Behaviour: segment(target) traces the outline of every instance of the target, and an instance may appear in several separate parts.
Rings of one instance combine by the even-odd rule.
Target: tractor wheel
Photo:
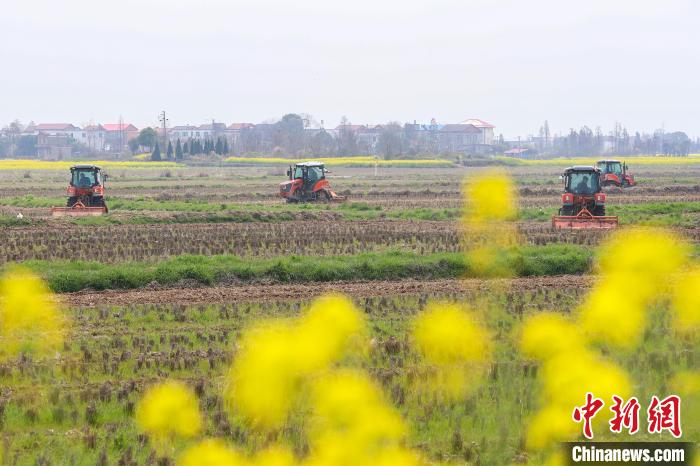
[[[628,180],[627,179],[623,179],[622,182],[622,187],[625,188],[629,187],[630,185]]]
[[[67,207],[71,207],[77,202],[78,198],[76,197],[68,197],[66,205]]]
[[[330,194],[325,190],[321,190],[317,192],[316,197],[317,201],[322,202],[330,202],[331,198]]]
[[[594,216],[605,216],[605,206],[595,206],[592,212]]]

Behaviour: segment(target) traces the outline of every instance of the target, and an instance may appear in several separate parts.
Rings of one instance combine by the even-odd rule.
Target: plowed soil
[[[292,285],[268,284],[237,286],[157,288],[122,291],[82,292],[64,294],[60,298],[71,307],[88,307],[121,306],[137,304],[175,304],[184,305],[228,303],[238,301],[254,301],[277,300],[288,298],[310,298],[326,293],[335,292],[347,294],[354,297],[367,297],[372,296],[479,291],[486,291],[496,288],[526,291],[542,289],[588,289],[595,277],[590,276],[563,275],[561,276],[539,277],[493,280],[469,279],[378,281],[346,282],[334,282],[314,284],[296,284]]]

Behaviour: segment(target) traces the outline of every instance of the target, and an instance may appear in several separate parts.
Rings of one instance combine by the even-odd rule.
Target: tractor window
[[[74,170],[72,177],[72,185],[78,187],[86,188],[91,187],[98,184],[98,176],[96,172],[92,170]]]
[[[294,176],[295,179],[299,179],[303,178],[303,171],[301,167],[295,167]]]
[[[593,194],[598,192],[598,179],[593,172],[580,172],[578,173],[574,172],[569,175],[569,186],[568,184],[569,191],[578,194]]]
[[[309,179],[313,181],[317,181],[323,178],[323,170],[319,167],[310,167],[309,170]]]
[[[612,164],[608,164],[607,171],[607,173],[612,173],[617,175],[621,175],[622,173],[622,169],[621,164],[617,163],[610,163]]]

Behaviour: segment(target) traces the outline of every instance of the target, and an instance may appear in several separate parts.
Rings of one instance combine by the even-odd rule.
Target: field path
[[[96,292],[86,291],[62,294],[61,299],[71,307],[89,307],[118,306],[140,304],[176,304],[187,305],[221,303],[240,301],[278,300],[288,298],[297,299],[305,297],[311,298],[324,293],[336,292],[345,293],[352,297],[432,293],[443,293],[473,290],[486,290],[501,286],[524,291],[546,288],[559,289],[588,289],[594,280],[594,276],[562,275],[563,276],[531,277],[498,280],[466,279],[418,280],[339,282],[304,284],[267,284],[182,288],[163,288],[128,290],[112,290]]]

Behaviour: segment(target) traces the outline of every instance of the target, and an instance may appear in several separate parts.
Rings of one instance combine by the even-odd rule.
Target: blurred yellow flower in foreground
[[[473,179],[467,179],[463,189],[466,202],[465,220],[476,223],[494,221],[510,220],[514,219],[517,213],[517,205],[515,191],[513,183],[509,176],[500,171],[493,170],[477,176]]]
[[[682,332],[695,332],[700,331],[700,269],[695,269],[682,276],[674,288],[673,299],[673,306],[675,317],[674,321],[676,328]]]
[[[490,352],[490,343],[487,332],[476,323],[472,315],[461,306],[456,304],[436,302],[428,304],[425,309],[415,320],[412,336],[417,349],[427,362],[434,364],[457,364],[469,362],[482,362],[486,360]]]
[[[667,287],[670,277],[684,265],[688,258],[688,247],[671,233],[664,230],[642,228],[617,232],[600,248],[600,281],[589,294],[580,307],[579,322],[589,338],[597,342],[617,347],[630,349],[638,346],[646,326],[647,308]]]
[[[248,330],[242,337],[239,352],[229,374],[224,396],[230,411],[239,414],[256,427],[267,429],[279,428],[287,417],[301,389],[301,384],[307,376],[326,369],[334,362],[342,358],[355,340],[363,333],[365,325],[363,316],[348,298],[335,295],[318,298],[305,315],[294,321],[278,321],[268,322]]]
[[[226,446],[221,440],[208,439],[186,450],[179,459],[178,466],[243,466],[248,464],[236,451]]]
[[[251,466],[293,466],[297,464],[293,452],[288,448],[280,446],[272,446],[258,453],[252,462]]]
[[[524,322],[520,344],[522,352],[527,356],[541,360],[545,360],[567,351],[578,349],[585,346],[585,341],[582,334],[574,324],[561,315],[552,313],[542,313],[527,318]]]
[[[523,327],[520,342],[521,351],[526,355],[543,361],[539,376],[543,384],[542,399],[542,408],[531,418],[527,429],[526,444],[529,449],[540,450],[548,448],[557,442],[574,439],[580,427],[572,421],[572,409],[585,401],[586,393],[590,392],[599,398],[610,400],[614,394],[626,398],[631,395],[631,383],[625,371],[605,359],[588,346],[588,342],[578,330],[576,324],[557,314],[540,314],[527,318]],[[606,416],[599,416],[593,419],[594,428],[605,422]]]
[[[482,277],[508,277],[514,275],[514,271],[505,256],[506,249],[518,243],[518,236],[515,224],[511,221],[517,217],[517,200],[513,183],[507,175],[499,171],[490,171],[465,181],[463,186],[464,210],[462,221],[464,246],[467,257],[471,275]]]
[[[153,438],[156,444],[160,447],[166,446],[168,441],[175,437],[191,438],[197,435],[202,427],[202,420],[197,399],[194,393],[183,383],[175,381],[169,381],[150,387],[146,392],[136,407],[136,420],[139,427]]]
[[[402,419],[385,398],[379,387],[363,373],[351,370],[340,370],[321,378],[314,384],[313,397],[313,413],[310,431],[310,441],[311,453],[304,466],[345,465],[349,466],[365,464],[390,465],[418,465],[423,463],[417,454],[400,446],[400,442],[407,431]]]
[[[427,305],[425,309],[414,321],[412,332],[412,340],[421,358],[422,367],[420,369],[423,373],[415,379],[415,389],[417,393],[423,392],[449,400],[457,399],[464,395],[470,387],[476,385],[476,381],[490,359],[491,349],[491,342],[487,331],[476,322],[472,314],[466,307],[455,304],[435,302]]]
[[[53,295],[43,280],[28,270],[21,268],[15,268],[8,271],[0,280],[0,359],[14,357],[22,353],[34,354],[39,356],[52,355],[60,349],[64,339],[67,323]]]

